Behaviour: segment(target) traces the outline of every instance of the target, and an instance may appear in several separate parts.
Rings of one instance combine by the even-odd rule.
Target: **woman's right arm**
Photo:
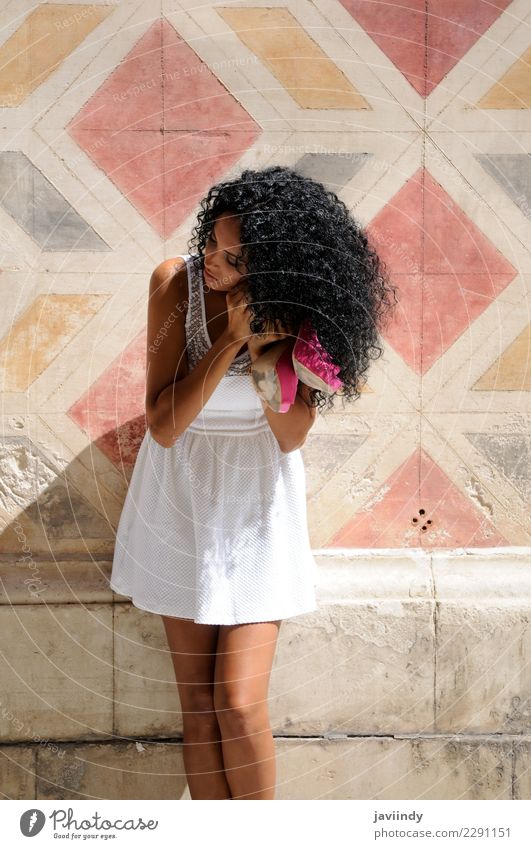
[[[196,417],[207,402],[222,378],[226,373],[242,343],[226,329],[192,371],[188,372],[186,348],[185,321],[188,302],[187,268],[182,258],[181,265],[175,273],[175,261],[165,261],[158,265],[151,276],[149,291],[148,320],[146,395],[146,417],[151,436],[164,447],[170,447]]]

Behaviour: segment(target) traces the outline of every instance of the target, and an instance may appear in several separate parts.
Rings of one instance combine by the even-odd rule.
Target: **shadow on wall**
[[[182,720],[179,697],[161,618],[157,615],[137,610],[128,602],[113,604],[120,597],[108,587],[116,530],[132,466],[110,473],[108,461],[91,445],[61,471],[26,435],[3,438],[2,508],[12,516],[33,491],[39,496],[2,529],[0,536],[0,625],[5,636],[0,671],[0,783],[8,798],[111,798],[189,799],[181,744]],[[136,420],[128,425],[128,432],[143,433],[143,422]]]

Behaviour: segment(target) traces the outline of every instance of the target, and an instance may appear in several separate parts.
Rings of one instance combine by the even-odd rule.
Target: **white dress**
[[[202,624],[232,624],[283,619],[316,610],[317,565],[311,551],[307,523],[305,470],[300,449],[282,454],[252,383],[248,351],[236,357],[200,413],[169,449],[158,444],[147,429],[138,453],[117,530],[110,585],[118,594],[130,597],[135,607],[158,614],[189,619]],[[185,255],[189,292],[186,320],[186,335],[189,370],[193,369],[211,346],[206,320],[202,273],[190,254]]]

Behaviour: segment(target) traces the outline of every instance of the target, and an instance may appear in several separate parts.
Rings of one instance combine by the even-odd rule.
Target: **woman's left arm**
[[[260,399],[266,416],[273,432],[283,453],[288,453],[301,447],[304,443],[308,433],[314,422],[317,415],[317,408],[309,406],[309,388],[299,381],[297,392],[294,402],[287,412],[281,413],[274,412],[263,399]]]
[[[299,380],[295,400],[287,412],[279,413],[272,410],[261,397],[260,400],[272,431],[276,438],[282,453],[288,453],[301,447],[305,442],[307,435],[317,416],[317,408],[310,406],[309,388]],[[284,337],[287,333],[280,332],[267,334],[260,337],[253,335],[247,340],[248,351],[253,362],[259,357],[270,343]]]
[[[309,390],[307,386],[299,381],[294,402],[286,413],[275,413],[262,398],[260,399],[270,426],[277,439],[281,451],[286,454],[304,445],[307,435],[317,416],[317,408],[309,406],[308,394]]]

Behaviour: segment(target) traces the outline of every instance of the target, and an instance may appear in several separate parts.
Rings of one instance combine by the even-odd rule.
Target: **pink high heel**
[[[295,399],[298,383],[298,379],[293,366],[291,348],[293,344],[293,340],[289,338],[275,343],[255,360],[251,368],[251,375],[257,393],[274,412],[287,412]]]
[[[302,322],[296,342],[293,349],[292,358],[293,366],[298,379],[311,388],[331,394],[344,385],[337,375],[341,368],[334,364],[328,353],[323,347],[311,325],[310,319],[306,319]]]
[[[251,373],[257,394],[276,412],[287,412],[295,399],[299,380],[309,387],[331,394],[342,387],[343,383],[337,376],[341,368],[333,363],[330,357],[320,343],[308,319],[301,324],[297,340],[291,348],[293,339],[286,339],[274,344],[252,364]]]

